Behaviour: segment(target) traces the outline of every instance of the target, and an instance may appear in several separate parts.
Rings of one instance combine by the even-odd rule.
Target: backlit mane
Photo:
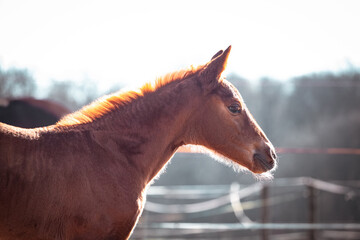
[[[201,65],[196,67],[190,65],[190,68],[177,71],[170,73],[156,79],[154,83],[149,82],[144,84],[140,89],[136,90],[128,91],[124,92],[120,91],[113,94],[107,95],[98,99],[86,106],[79,110],[60,119],[56,125],[61,127],[62,126],[69,126],[73,125],[90,123],[106,114],[111,112],[120,107],[125,105],[138,98],[144,96],[149,93],[154,92],[158,89],[172,82],[173,82],[188,78],[196,74],[203,69],[206,65]]]

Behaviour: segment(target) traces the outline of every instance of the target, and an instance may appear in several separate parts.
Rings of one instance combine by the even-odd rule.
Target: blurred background
[[[203,154],[176,153],[165,171],[149,190],[147,205],[131,239],[360,239],[360,64],[359,1],[156,1],[90,1],[0,0],[0,121],[23,127],[35,127],[53,124],[62,116],[78,109],[102,95],[124,88],[139,86],[171,71],[207,62],[219,50],[233,45],[225,75],[239,90],[253,115],[277,149],[279,156],[279,165],[273,181],[258,181],[249,173],[239,173]]]

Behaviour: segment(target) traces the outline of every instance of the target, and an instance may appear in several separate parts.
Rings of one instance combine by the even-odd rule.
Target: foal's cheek
[[[234,125],[234,131],[236,128],[237,132],[239,132],[240,133],[243,128],[244,123],[243,122],[241,118],[237,116],[238,117],[234,117],[232,120],[232,121]]]

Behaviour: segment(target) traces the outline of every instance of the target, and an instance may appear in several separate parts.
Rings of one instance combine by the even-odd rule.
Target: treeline
[[[74,111],[91,102],[101,94],[98,91],[97,84],[88,79],[84,79],[82,82],[78,83],[71,81],[62,81],[50,80],[50,87],[45,89],[37,86],[36,82],[31,73],[26,69],[15,68],[3,69],[0,65],[0,98],[15,98],[32,97],[37,98],[38,94],[42,96],[41,98],[48,99],[60,103],[72,111]]]

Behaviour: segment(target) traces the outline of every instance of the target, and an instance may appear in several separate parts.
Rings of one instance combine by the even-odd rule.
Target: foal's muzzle
[[[268,171],[274,168],[276,164],[277,155],[276,154],[273,148],[269,146],[266,146],[264,150],[256,152],[253,156],[254,161],[258,163],[263,169],[264,171]]]

